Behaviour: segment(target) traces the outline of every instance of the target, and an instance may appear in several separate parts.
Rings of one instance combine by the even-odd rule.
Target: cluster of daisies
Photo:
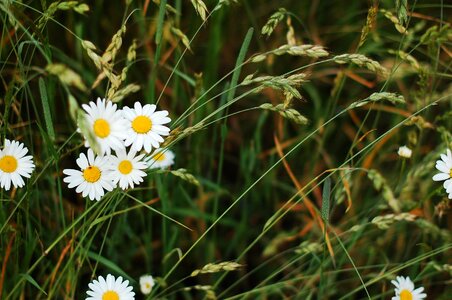
[[[156,105],[148,104],[143,106],[136,101],[133,108],[125,107],[121,110],[117,109],[117,105],[108,100],[98,98],[96,103],[91,101],[88,105],[81,105],[85,111],[89,133],[94,137],[91,141],[97,145],[100,152],[97,156],[91,148],[95,145],[90,145],[89,139],[85,135],[85,146],[88,147],[87,154],[81,153],[75,162],[81,170],[69,169],[64,169],[63,173],[67,176],[62,180],[67,183],[69,188],[75,188],[77,193],[82,193],[83,197],[98,201],[104,196],[105,192],[111,191],[117,186],[125,190],[141,183],[146,175],[145,170],[151,168],[165,168],[174,163],[174,154],[169,150],[160,148],[160,144],[164,141],[163,136],[169,135],[170,129],[164,125],[171,121],[166,110],[156,111]]]
[[[133,291],[133,287],[129,285],[129,281],[124,279],[120,276],[116,279],[113,275],[108,274],[105,280],[102,276],[99,276],[97,280],[95,278],[89,285],[89,290],[86,292],[89,297],[85,300],[135,300],[135,294]],[[395,287],[395,295],[391,300],[422,300],[428,296],[424,293],[424,287],[415,288],[414,284],[409,277],[397,276],[395,280],[390,281]],[[140,277],[139,283],[141,292],[145,295],[149,295],[155,283],[153,277],[150,275],[145,275]]]

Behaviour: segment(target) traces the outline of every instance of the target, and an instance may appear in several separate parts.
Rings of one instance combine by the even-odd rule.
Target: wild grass
[[[0,192],[0,299],[84,299],[91,279],[111,273],[129,280],[138,299],[391,299],[395,291],[389,280],[401,275],[410,277],[417,286],[424,286],[429,299],[449,299],[452,293],[450,256],[452,247],[450,200],[441,183],[432,181],[436,161],[451,145],[451,48],[450,5],[442,1],[265,1],[259,0],[181,1],[31,1],[1,0],[0,5],[1,28],[0,43],[0,140],[15,139],[26,144],[38,166],[24,188]],[[144,183],[132,190],[110,192],[98,202],[82,198],[63,182],[62,169],[75,167],[75,158],[86,149],[78,127],[84,132],[81,104],[107,97],[122,106],[136,102],[156,104],[171,113],[171,133],[162,146],[176,152],[176,163],[168,170],[150,171]],[[152,274],[157,283],[149,296],[140,294],[138,280],[142,274]],[[397,156],[398,147],[405,145],[413,150],[411,158]]]

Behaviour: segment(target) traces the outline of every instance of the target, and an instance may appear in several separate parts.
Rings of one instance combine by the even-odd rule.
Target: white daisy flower
[[[93,282],[88,285],[90,289],[86,292],[89,297],[86,298],[86,300],[135,300],[135,294],[133,291],[133,287],[129,285],[129,280],[124,280],[120,275],[117,279],[112,275],[108,273],[106,280],[101,276],[98,277],[98,280],[93,279]]]
[[[175,155],[172,151],[167,149],[161,150],[160,149],[155,151],[154,152],[151,156],[147,158],[147,162],[150,169],[159,168],[164,169],[174,164],[174,161]]]
[[[435,175],[431,178],[435,181],[444,181],[443,185],[449,195],[448,196],[449,199],[452,199],[452,154],[450,149],[447,149],[446,154],[441,154],[441,160],[437,160],[436,163],[436,168],[441,172]]]
[[[69,175],[62,180],[68,184],[68,188],[72,188],[76,187],[76,193],[82,193],[83,197],[89,196],[90,200],[95,200],[99,201],[105,193],[103,190],[112,191],[115,186],[112,179],[110,167],[110,162],[108,157],[100,156],[95,156],[92,149],[88,149],[87,156],[82,152],[76,161],[81,170],[82,171],[71,169],[64,169],[62,173]]]
[[[140,285],[140,289],[142,293],[146,295],[150,293],[152,289],[155,284],[153,277],[150,275],[144,275],[140,277],[139,281]]]
[[[413,283],[408,276],[405,278],[402,276],[398,276],[397,275],[396,280],[392,280],[391,283],[396,287],[395,289],[395,293],[396,295],[391,299],[394,300],[420,300],[426,298],[427,296],[424,292],[423,294],[424,288],[422,287],[415,289],[414,290],[414,285]]]
[[[111,149],[116,150],[125,148],[123,142],[126,137],[125,132],[126,124],[126,120],[123,118],[121,110],[117,110],[117,105],[108,100],[98,98],[96,103],[90,100],[89,105],[83,104],[82,107],[87,113],[87,120],[90,127],[100,148],[100,153],[109,155],[111,153]],[[91,147],[91,146],[85,136],[85,147]]]
[[[136,156],[136,152],[134,149],[130,149],[128,155],[125,150],[117,150],[116,152],[117,156],[111,156],[110,159],[111,164],[113,181],[116,186],[119,183],[120,188],[124,190],[128,188],[134,188],[134,184],[138,184],[143,182],[143,178],[147,175],[143,170],[147,169],[147,164],[141,159],[145,156],[143,154]]]
[[[32,156],[25,156],[29,150],[24,146],[24,144],[17,141],[11,141],[5,138],[4,146],[2,150],[0,150],[0,186],[7,191],[11,188],[11,183],[15,188],[19,187],[23,187],[25,185],[24,181],[22,177],[30,178],[35,166],[32,159]]]
[[[412,155],[412,150],[406,146],[403,146],[399,147],[398,151],[398,155],[401,157],[406,158],[410,158]]]
[[[164,110],[160,111],[156,111],[156,105],[147,104],[143,106],[138,102],[135,102],[134,109],[127,107],[123,107],[123,114],[127,121],[126,129],[127,135],[125,142],[125,146],[132,146],[137,152],[144,148],[147,153],[150,153],[153,148],[157,149],[164,140],[162,137],[169,135],[169,128],[162,125],[170,122],[172,120],[168,116],[168,111]]]

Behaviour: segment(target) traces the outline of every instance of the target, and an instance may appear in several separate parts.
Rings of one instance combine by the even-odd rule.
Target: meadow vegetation
[[[0,188],[0,299],[85,299],[89,283],[100,276],[122,276],[133,288],[136,299],[391,299],[395,294],[391,279],[408,275],[417,287],[423,287],[428,299],[450,299],[452,267],[451,201],[452,189],[433,179],[440,159],[452,145],[451,4],[445,1],[375,0],[371,1],[159,0],[92,1],[0,0],[0,150],[6,139],[24,143],[36,166],[23,187]],[[101,156],[104,150],[95,139],[83,105],[99,98],[109,99],[120,108],[151,104],[170,113],[169,133],[159,145],[161,150],[175,153],[173,165],[147,169],[144,181],[124,190],[118,187],[93,202],[68,186],[63,170],[77,168],[76,159],[90,147]],[[140,291],[140,275],[151,274],[155,283],[145,296]],[[140,151],[149,158],[152,153],[143,147]]]

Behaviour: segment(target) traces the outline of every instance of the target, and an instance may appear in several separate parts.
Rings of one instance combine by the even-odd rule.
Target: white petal
[[[134,147],[137,151],[139,151],[143,148],[144,138],[142,134],[138,134],[136,140],[135,138]]]
[[[134,104],[134,108],[136,112],[137,115],[142,115],[142,107],[140,102],[135,102]]]
[[[73,188],[79,185],[84,181],[82,177],[74,177],[72,181],[68,184],[68,188]]]
[[[443,173],[439,173],[435,175],[434,175],[432,179],[435,181],[440,181],[445,180],[449,178],[450,178],[449,174]]]
[[[93,165],[95,160],[95,156],[93,150],[90,148],[87,153],[89,165]]]
[[[86,155],[83,153],[81,153],[79,157],[76,161],[77,165],[83,170],[86,169],[89,165]]]
[[[71,176],[76,176],[82,174],[82,172],[77,170],[71,169],[64,169],[63,172],[63,174]]]
[[[435,166],[440,172],[445,173],[449,173],[450,171],[450,167],[447,167],[445,163],[441,161],[437,161],[436,166]]]

